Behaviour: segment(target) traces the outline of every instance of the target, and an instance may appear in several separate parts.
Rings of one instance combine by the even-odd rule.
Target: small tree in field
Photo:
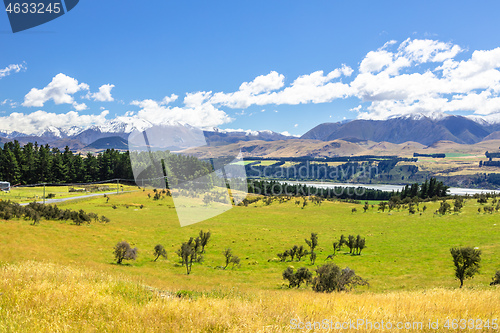
[[[167,253],[165,249],[162,245],[159,244],[155,246],[154,250],[154,254],[156,257],[154,261],[156,262],[159,257],[161,256],[165,258],[166,260],[167,256]]]
[[[355,242],[356,240],[354,236],[352,235],[350,235],[348,236],[347,245],[350,250],[349,254],[350,253],[351,255],[355,247]]]
[[[186,268],[186,272],[188,276],[190,274],[194,257],[194,248],[188,243],[183,243],[180,248],[178,252],[179,257],[180,256],[182,263]]]
[[[489,284],[492,285],[500,285],[500,271],[496,271],[496,273],[492,280],[493,281]]]
[[[282,273],[283,279],[290,281],[289,282],[289,288],[293,288],[295,287],[299,288],[302,283],[308,283],[310,282],[312,277],[312,273],[305,267],[303,267],[299,268],[295,273],[293,269],[294,268],[289,267]]]
[[[481,251],[477,249],[473,249],[472,247],[464,247],[460,248],[453,248],[449,250],[452,256],[455,267],[455,274],[456,278],[460,280],[460,288],[462,288],[464,279],[468,278],[472,278],[479,270],[481,258],[480,259]]]
[[[208,243],[211,236],[211,232],[210,231],[204,232],[202,231],[204,230],[200,230],[199,239],[200,237],[201,244],[202,250],[201,248],[201,253],[205,253],[205,247]]]
[[[305,241],[310,248],[311,252],[310,253],[310,257],[311,263],[313,266],[317,256],[315,252],[314,251],[318,244],[318,237],[317,233],[311,233],[311,238],[309,239],[305,239]]]
[[[135,260],[137,257],[138,249],[136,248],[131,248],[128,242],[124,241],[117,243],[114,249],[114,250],[115,259],[117,260],[117,264],[121,264],[123,260]]]
[[[302,258],[303,257],[308,255],[310,253],[301,245],[298,247],[297,248],[295,254],[295,256],[298,260],[300,262]]]
[[[355,274],[355,272],[347,267],[342,270],[336,265],[333,263],[329,263],[319,267],[316,271],[317,275],[313,280],[313,290],[317,292],[327,292],[327,293],[335,291],[349,291],[357,286],[368,285],[368,282]]]
[[[229,264],[230,264],[234,265],[232,266],[233,268],[238,265],[239,265],[240,261],[239,257],[234,255],[232,252],[233,251],[229,248],[227,248],[222,252],[225,258],[225,265],[223,269],[226,269]]]
[[[182,244],[180,249],[176,252],[181,259],[182,265],[186,267],[186,273],[189,275],[191,271],[193,262],[200,262],[203,260],[203,256],[201,254],[201,241],[199,237],[195,239],[191,237],[189,241]]]

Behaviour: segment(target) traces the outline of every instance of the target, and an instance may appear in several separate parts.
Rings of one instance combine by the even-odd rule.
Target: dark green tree
[[[201,253],[205,253],[205,247],[208,243],[210,239],[211,235],[211,231],[203,232],[203,230],[200,230],[199,237],[201,241],[201,245],[202,249],[201,248]]]
[[[155,263],[160,256],[161,256],[165,258],[166,260],[167,256],[167,252],[163,246],[164,245],[159,244],[154,247],[154,255],[157,257],[154,259]]]
[[[138,250],[139,249],[135,248],[132,249],[129,243],[125,241],[124,241],[117,243],[114,249],[115,260],[116,259],[117,260],[117,264],[121,264],[123,260],[135,260],[137,257]]]
[[[455,267],[455,276],[460,282],[460,288],[462,288],[464,280],[468,278],[471,278],[479,271],[481,258],[481,252],[479,249],[475,249],[471,247],[463,247],[459,248],[451,248],[450,252],[452,256]]]

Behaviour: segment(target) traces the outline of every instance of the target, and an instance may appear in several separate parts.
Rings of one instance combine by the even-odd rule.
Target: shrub
[[[222,269],[226,269],[229,264],[232,264],[232,268],[234,269],[234,267],[239,265],[240,264],[240,260],[238,256],[235,256],[230,248],[227,248],[222,252],[225,258],[225,265]]]
[[[167,253],[165,249],[162,245],[159,244],[154,247],[154,255],[157,257],[154,259],[155,263],[160,256],[161,256],[165,258],[166,260],[167,256]]]
[[[116,259],[117,260],[117,264],[121,264],[123,260],[135,260],[137,257],[138,250],[139,249],[135,248],[132,249],[128,242],[124,241],[117,243],[114,249],[115,260]]]
[[[492,279],[492,283],[491,281],[490,285],[500,285],[500,271],[496,271],[496,273],[494,277]]]
[[[294,272],[293,268],[289,267],[282,273],[283,279],[288,280],[289,284],[289,288],[291,288],[295,287],[299,288],[301,284],[305,282],[307,284],[311,282],[312,274],[308,269],[304,267],[300,268],[295,272]]]
[[[349,291],[358,286],[368,285],[367,281],[356,275],[354,271],[347,267],[342,270],[336,265],[333,263],[329,263],[322,266],[318,267],[316,271],[317,275],[313,280],[313,290],[317,292]]]

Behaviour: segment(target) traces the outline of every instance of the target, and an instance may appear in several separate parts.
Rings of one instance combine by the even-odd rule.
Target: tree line
[[[57,148],[52,148],[48,145],[39,145],[35,142],[21,146],[18,141],[5,143],[0,149],[0,181],[6,181],[14,185],[23,185],[45,183],[87,183],[104,181],[114,179],[134,180],[134,176],[129,152],[120,152],[111,148],[99,154],[88,153],[85,155],[73,153],[67,146],[62,151]],[[154,157],[164,161],[170,180],[175,186],[182,181],[189,180],[206,175],[212,171],[211,163],[204,162],[194,157],[172,154],[168,151],[163,152],[153,152]],[[136,164],[152,165],[150,154],[146,152],[134,153],[134,160]],[[147,179],[151,170],[145,167],[146,172],[139,176]]]

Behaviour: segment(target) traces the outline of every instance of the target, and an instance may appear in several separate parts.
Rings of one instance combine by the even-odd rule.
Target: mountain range
[[[355,120],[332,123],[323,123],[310,130],[300,137],[301,141],[313,140],[326,141],[341,140],[354,143],[362,141],[383,142],[398,144],[409,142],[415,142],[425,146],[429,146],[439,141],[449,141],[461,144],[475,144],[482,141],[500,139],[500,123],[489,123],[478,119],[459,116],[441,114],[431,116],[419,114],[397,117],[385,120]],[[154,126],[143,120],[120,117],[102,126],[94,126],[83,128],[76,126],[66,129],[51,127],[42,129],[36,134],[29,135],[17,132],[0,132],[0,143],[16,140],[23,144],[30,142],[35,142],[61,148],[67,146],[74,151],[97,151],[109,148],[126,149],[126,144],[129,134],[135,130],[141,131]],[[299,138],[269,131],[222,130],[216,128],[204,131],[205,137],[210,146],[218,146],[232,144],[243,141],[285,141]],[[177,123],[169,123],[161,126],[166,131],[178,131],[180,127],[187,126]]]
[[[324,123],[317,126],[303,135],[300,139],[311,139],[325,141],[331,141],[339,139],[355,142],[361,140],[367,140],[377,142],[388,142],[398,144],[410,141],[417,142],[427,146],[431,145],[438,141],[450,141],[462,144],[474,144],[486,140],[500,138],[500,124],[496,124],[480,123],[463,116],[448,116],[436,118],[432,118],[420,115],[413,115],[411,116],[400,117],[384,120],[355,120],[344,123]]]

